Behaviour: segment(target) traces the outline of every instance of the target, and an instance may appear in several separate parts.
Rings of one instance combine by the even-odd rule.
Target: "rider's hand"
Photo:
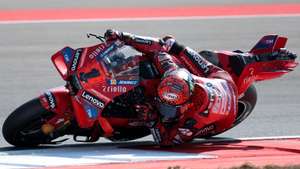
[[[117,31],[112,29],[108,29],[108,31],[107,29],[104,35],[104,36],[107,42],[108,41],[112,41],[117,40],[121,38],[121,33]]]
[[[147,125],[148,126],[153,126],[154,123],[158,120],[158,116],[156,112],[154,111],[152,106],[151,105],[146,103],[147,104],[141,105],[136,105],[134,106],[135,110],[138,114],[138,117],[139,119],[144,121]]]

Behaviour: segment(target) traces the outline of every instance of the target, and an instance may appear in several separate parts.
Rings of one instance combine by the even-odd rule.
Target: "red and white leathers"
[[[148,55],[153,56],[153,61],[159,72],[163,75],[162,80],[158,88],[158,95],[161,103],[157,105],[161,118],[151,123],[150,128],[155,141],[160,145],[165,146],[179,144],[189,141],[196,137],[213,134],[215,132],[219,133],[231,127],[236,117],[237,107],[237,90],[234,82],[229,74],[220,68],[212,64],[206,60],[195,51],[177,43],[175,39],[171,37],[166,37],[162,39],[138,36],[128,33],[107,30],[106,37],[114,39],[116,38],[123,41],[137,50]]]

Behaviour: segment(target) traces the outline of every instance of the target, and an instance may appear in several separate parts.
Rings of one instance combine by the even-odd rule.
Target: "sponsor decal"
[[[222,81],[220,82],[225,91],[231,94],[233,92],[229,89],[228,84],[228,83],[224,81]]]
[[[123,80],[109,79],[111,80],[107,80],[107,83],[110,85],[136,85],[140,82],[137,80]]]
[[[243,82],[245,83],[243,84],[248,84],[253,82],[257,76],[254,74],[254,70],[255,71],[253,67],[252,67],[250,68],[249,69],[249,75],[248,76],[244,78]]]
[[[68,65],[71,61],[72,56],[73,52],[73,49],[72,49],[68,47],[65,47],[67,48],[63,48],[65,49],[61,51],[62,54],[64,58],[64,60]]]
[[[112,79],[109,81],[111,85],[117,85],[117,80],[116,79]]]
[[[209,94],[210,102],[208,108],[211,112],[221,114],[226,114],[229,112],[231,105],[231,98],[232,92],[229,90],[228,85],[224,80],[219,80],[219,84],[215,85],[208,83],[205,84],[207,90]]]
[[[96,58],[99,54],[104,48],[104,46],[100,45],[102,46],[98,46],[92,53],[90,53],[88,57],[91,59],[92,59]]]
[[[105,105],[103,101],[98,98],[90,93],[86,91],[83,91],[82,96],[81,94],[82,98],[83,98],[90,103],[95,106],[101,109],[104,108],[104,104]]]
[[[229,112],[231,110],[232,96],[236,95],[235,94],[230,85],[226,82],[221,82],[221,84],[224,89],[226,93],[225,95],[227,96],[227,107],[226,111]],[[235,102],[235,100],[232,101]]]
[[[84,108],[87,113],[88,117],[91,118],[96,118],[98,115],[98,110],[95,108],[86,104],[85,106],[84,104]]]
[[[203,136],[208,134],[215,130],[215,128],[216,128],[214,124],[209,124],[211,125],[208,125],[200,129],[195,135],[196,136]]]
[[[79,64],[80,58],[83,50],[81,49],[77,49],[74,56],[71,66],[71,71],[73,71],[77,70],[77,68]]]
[[[104,56],[108,55],[110,52],[115,50],[118,46],[116,43],[113,43],[105,49],[101,51],[100,52],[96,57],[97,57],[97,60],[101,60]]]
[[[203,58],[197,53],[189,48],[188,47],[185,51],[185,53],[193,62],[195,64],[200,67],[200,69],[204,71],[204,73],[208,73],[209,71],[209,67],[207,66],[209,66],[206,62],[204,58]]]
[[[150,40],[145,39],[141,38],[137,38],[137,37],[133,40],[138,43],[143,44],[151,45],[152,43],[152,41]]]
[[[214,85],[213,87],[212,83],[206,83],[205,86],[208,92],[210,104],[209,104],[208,108],[211,108],[211,105],[215,99],[216,95],[216,94],[214,90]]]
[[[255,49],[264,49],[271,48],[275,42],[276,38],[277,40],[277,35],[270,35],[265,37],[260,41],[258,43],[254,48]]]
[[[54,95],[50,92],[49,91],[45,93],[46,98],[49,105],[50,109],[55,109],[56,107],[56,101]]]
[[[273,39],[269,39],[268,41],[268,39],[264,42],[267,44],[273,44],[274,42],[274,40]]]
[[[173,101],[178,99],[178,95],[174,93],[165,92],[164,94],[163,92],[163,96],[162,94],[163,98],[165,98],[166,100]]]
[[[98,70],[96,69],[92,69],[91,71],[87,73],[81,72],[80,75],[80,80],[86,82],[88,82],[88,79],[94,78],[100,76],[100,74]]]
[[[102,90],[103,92],[114,93],[123,93],[127,92],[127,88],[124,86],[120,86],[114,85],[116,86],[102,86]]]
[[[117,80],[117,85],[134,85],[138,84],[138,80]]]

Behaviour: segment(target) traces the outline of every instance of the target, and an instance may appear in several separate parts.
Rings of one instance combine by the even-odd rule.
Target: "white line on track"
[[[265,140],[273,140],[290,139],[300,139],[300,135],[295,135],[291,136],[277,136],[261,137],[252,137],[236,138],[237,139],[233,138],[220,138],[216,137],[214,140],[214,138],[210,139],[206,139],[202,141],[204,142],[219,142],[230,141],[228,142],[236,140],[246,141]]]
[[[21,150],[12,151],[0,152],[0,169],[27,168],[32,168],[71,165],[81,165],[96,164],[119,163],[140,162],[145,161],[168,160],[198,159],[216,158],[215,156],[202,153],[182,153],[162,151],[154,151],[138,149],[122,148],[115,146],[110,145],[104,146],[99,145],[99,146],[83,146],[73,147],[56,147],[43,149]]]
[[[201,16],[181,17],[159,17],[131,18],[120,18],[100,19],[102,18],[96,19],[72,19],[42,20],[27,20],[7,21],[0,21],[0,25],[19,24],[31,24],[52,23],[70,23],[91,22],[117,22],[138,21],[158,21],[179,20],[201,20],[222,19],[232,19],[253,18],[272,18],[277,17],[275,18],[288,17],[300,17],[300,13],[298,14],[291,14],[261,15],[242,15],[222,16]]]
[[[173,152],[155,150],[137,149],[139,147],[134,147],[135,143],[123,145],[122,144],[108,145],[99,144],[91,145],[65,146],[55,146],[51,148],[45,148],[21,150],[16,150],[0,151],[0,169],[33,168],[38,168],[55,166],[74,165],[102,164],[113,163],[124,163],[148,161],[165,160],[173,160],[196,159],[213,159],[218,157],[212,154],[200,153],[195,153]],[[238,140],[261,140],[296,139],[300,139],[300,136],[279,136],[275,137],[264,137],[242,138],[215,139],[203,140],[203,142],[220,142]]]

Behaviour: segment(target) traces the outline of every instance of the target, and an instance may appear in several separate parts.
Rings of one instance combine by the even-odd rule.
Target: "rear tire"
[[[235,127],[237,125],[243,121],[250,115],[254,108],[256,104],[257,100],[257,93],[256,89],[254,85],[251,85],[244,94],[244,96],[238,100],[238,110],[237,117],[231,128]]]
[[[54,113],[47,110],[42,106],[38,98],[36,98],[24,104],[11,113],[5,121],[2,128],[2,132],[5,139],[9,144],[20,147],[28,147],[37,146],[40,144],[50,143],[54,138],[52,138],[48,135],[46,135],[42,132],[41,127],[47,120],[54,116]]]

